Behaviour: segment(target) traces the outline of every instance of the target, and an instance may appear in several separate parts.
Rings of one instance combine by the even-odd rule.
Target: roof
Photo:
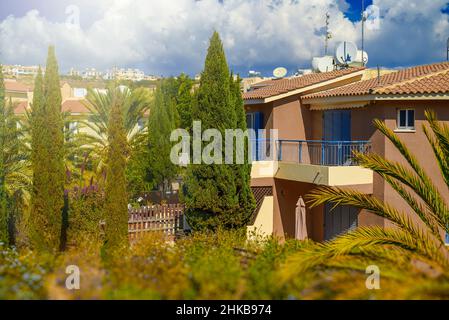
[[[303,96],[303,99],[322,98],[346,96],[355,96],[373,94],[383,95],[384,94],[422,94],[445,93],[449,93],[449,62],[442,62],[433,64],[417,66],[400,70],[368,80],[361,81],[333,89]]]
[[[5,80],[4,82],[5,86],[5,90],[8,91],[23,92],[25,93],[30,91],[30,88],[25,85],[14,80]]]
[[[62,104],[62,112],[79,113],[90,113],[90,110],[86,107],[85,102],[86,104],[86,100],[68,99],[69,100],[65,100]]]
[[[25,114],[28,107],[28,102],[26,101],[21,101],[15,106],[14,111],[14,113],[17,114]]]
[[[257,87],[263,86],[262,88],[247,92],[243,94],[243,100],[262,99],[274,96],[310,86],[341,77],[365,69],[361,67],[354,67],[341,70],[337,70],[323,73],[317,73],[309,74],[299,77],[295,77],[276,80],[270,80],[258,83],[257,82]]]

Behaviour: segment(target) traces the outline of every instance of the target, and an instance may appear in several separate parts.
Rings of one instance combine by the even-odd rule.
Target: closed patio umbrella
[[[295,235],[295,239],[299,240],[303,240],[307,239],[308,235],[307,233],[306,216],[306,207],[304,201],[302,197],[300,197],[296,205],[295,216],[296,216]]]

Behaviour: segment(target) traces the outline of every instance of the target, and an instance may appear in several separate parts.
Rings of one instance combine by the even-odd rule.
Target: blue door
[[[359,209],[351,206],[338,206],[333,209],[333,204],[328,203],[325,205],[324,220],[324,241],[331,240],[337,236],[354,229],[358,226],[358,217]]]
[[[263,146],[266,144],[261,141],[262,137],[259,136],[259,130],[264,129],[263,122],[263,112],[253,112],[251,113],[247,113],[246,116],[247,124],[247,128],[255,130],[256,135],[255,138],[257,139],[252,141],[252,160],[255,161],[263,160]]]
[[[351,110],[330,110],[328,111],[324,111],[323,116],[323,139],[324,141],[321,148],[322,160],[322,165],[343,165],[351,155],[351,146],[346,142],[351,141]]]

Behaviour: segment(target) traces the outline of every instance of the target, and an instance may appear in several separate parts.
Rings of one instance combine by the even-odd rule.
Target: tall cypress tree
[[[5,177],[6,179],[5,157],[4,150],[5,152],[6,140],[7,129],[6,120],[6,112],[5,89],[2,68],[0,64],[0,241],[7,244],[9,243],[8,228],[7,196],[6,190],[6,186]]]
[[[149,176],[153,183],[158,186],[162,186],[162,197],[165,197],[166,186],[168,185],[178,172],[178,167],[170,161],[170,154],[172,146],[170,139],[171,132],[176,129],[179,121],[179,117],[176,109],[175,98],[175,93],[172,89],[174,83],[173,79],[162,80],[160,85],[157,89],[155,95],[154,103],[151,109],[148,125],[149,149]]]
[[[63,129],[63,120],[61,112],[61,96],[58,65],[56,59],[54,47],[49,47],[45,77],[44,79],[40,69],[35,81],[35,85],[31,118],[32,153],[33,183],[31,220],[31,239],[36,248],[50,252],[56,252],[60,247],[62,220],[62,211],[64,204],[64,189],[65,171],[63,157],[64,138]]]
[[[189,77],[189,76],[183,73],[178,78],[178,91],[176,99],[177,106],[177,111],[179,115],[180,121],[180,127],[189,131],[190,131],[192,124],[191,106],[192,104],[192,95],[191,90],[192,92],[193,81]]]
[[[254,196],[250,187],[251,173],[251,165],[248,160],[248,145],[249,141],[245,140],[244,153],[244,163],[234,165],[236,183],[239,205],[239,207],[236,211],[235,218],[241,220],[236,220],[236,224],[244,225],[248,223],[256,206]],[[234,80],[234,78],[231,74],[230,85],[231,83],[231,95],[235,109],[236,119],[236,128],[241,129],[244,133],[247,129],[246,114],[244,108],[244,104],[240,86],[241,80],[239,76]]]
[[[188,222],[195,229],[207,228],[214,229],[219,227],[228,228],[238,228],[244,226],[250,213],[251,205],[247,205],[246,201],[251,201],[251,197],[241,196],[242,192],[249,188],[249,180],[243,179],[244,174],[240,172],[239,166],[232,164],[191,164],[188,168],[184,188],[184,201],[186,205]],[[236,114],[237,102],[234,85],[230,75],[222,43],[217,32],[214,32],[210,42],[204,69],[201,75],[200,85],[192,105],[192,120],[201,120],[202,130],[211,129],[219,129],[224,141],[225,129],[236,129],[243,126],[241,122],[241,113]],[[221,158],[224,159],[225,145],[223,140],[223,145]],[[242,105],[238,105],[243,109]]]
[[[107,257],[118,251],[116,250],[126,246],[128,239],[128,208],[127,210],[128,199],[126,187],[126,177],[125,173],[126,167],[126,156],[129,148],[124,127],[122,109],[116,93],[110,110],[108,129],[108,151],[106,163],[106,176],[105,199],[104,213],[105,221],[105,240],[104,251]],[[120,90],[118,89],[109,89],[112,90]]]

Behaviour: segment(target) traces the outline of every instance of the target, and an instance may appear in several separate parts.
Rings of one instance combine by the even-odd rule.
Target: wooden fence
[[[179,204],[171,204],[169,205],[159,205],[143,207],[135,209],[134,208],[129,210],[128,229],[130,240],[137,239],[147,232],[162,232],[169,236],[175,236],[177,232],[184,229],[184,206]]]

